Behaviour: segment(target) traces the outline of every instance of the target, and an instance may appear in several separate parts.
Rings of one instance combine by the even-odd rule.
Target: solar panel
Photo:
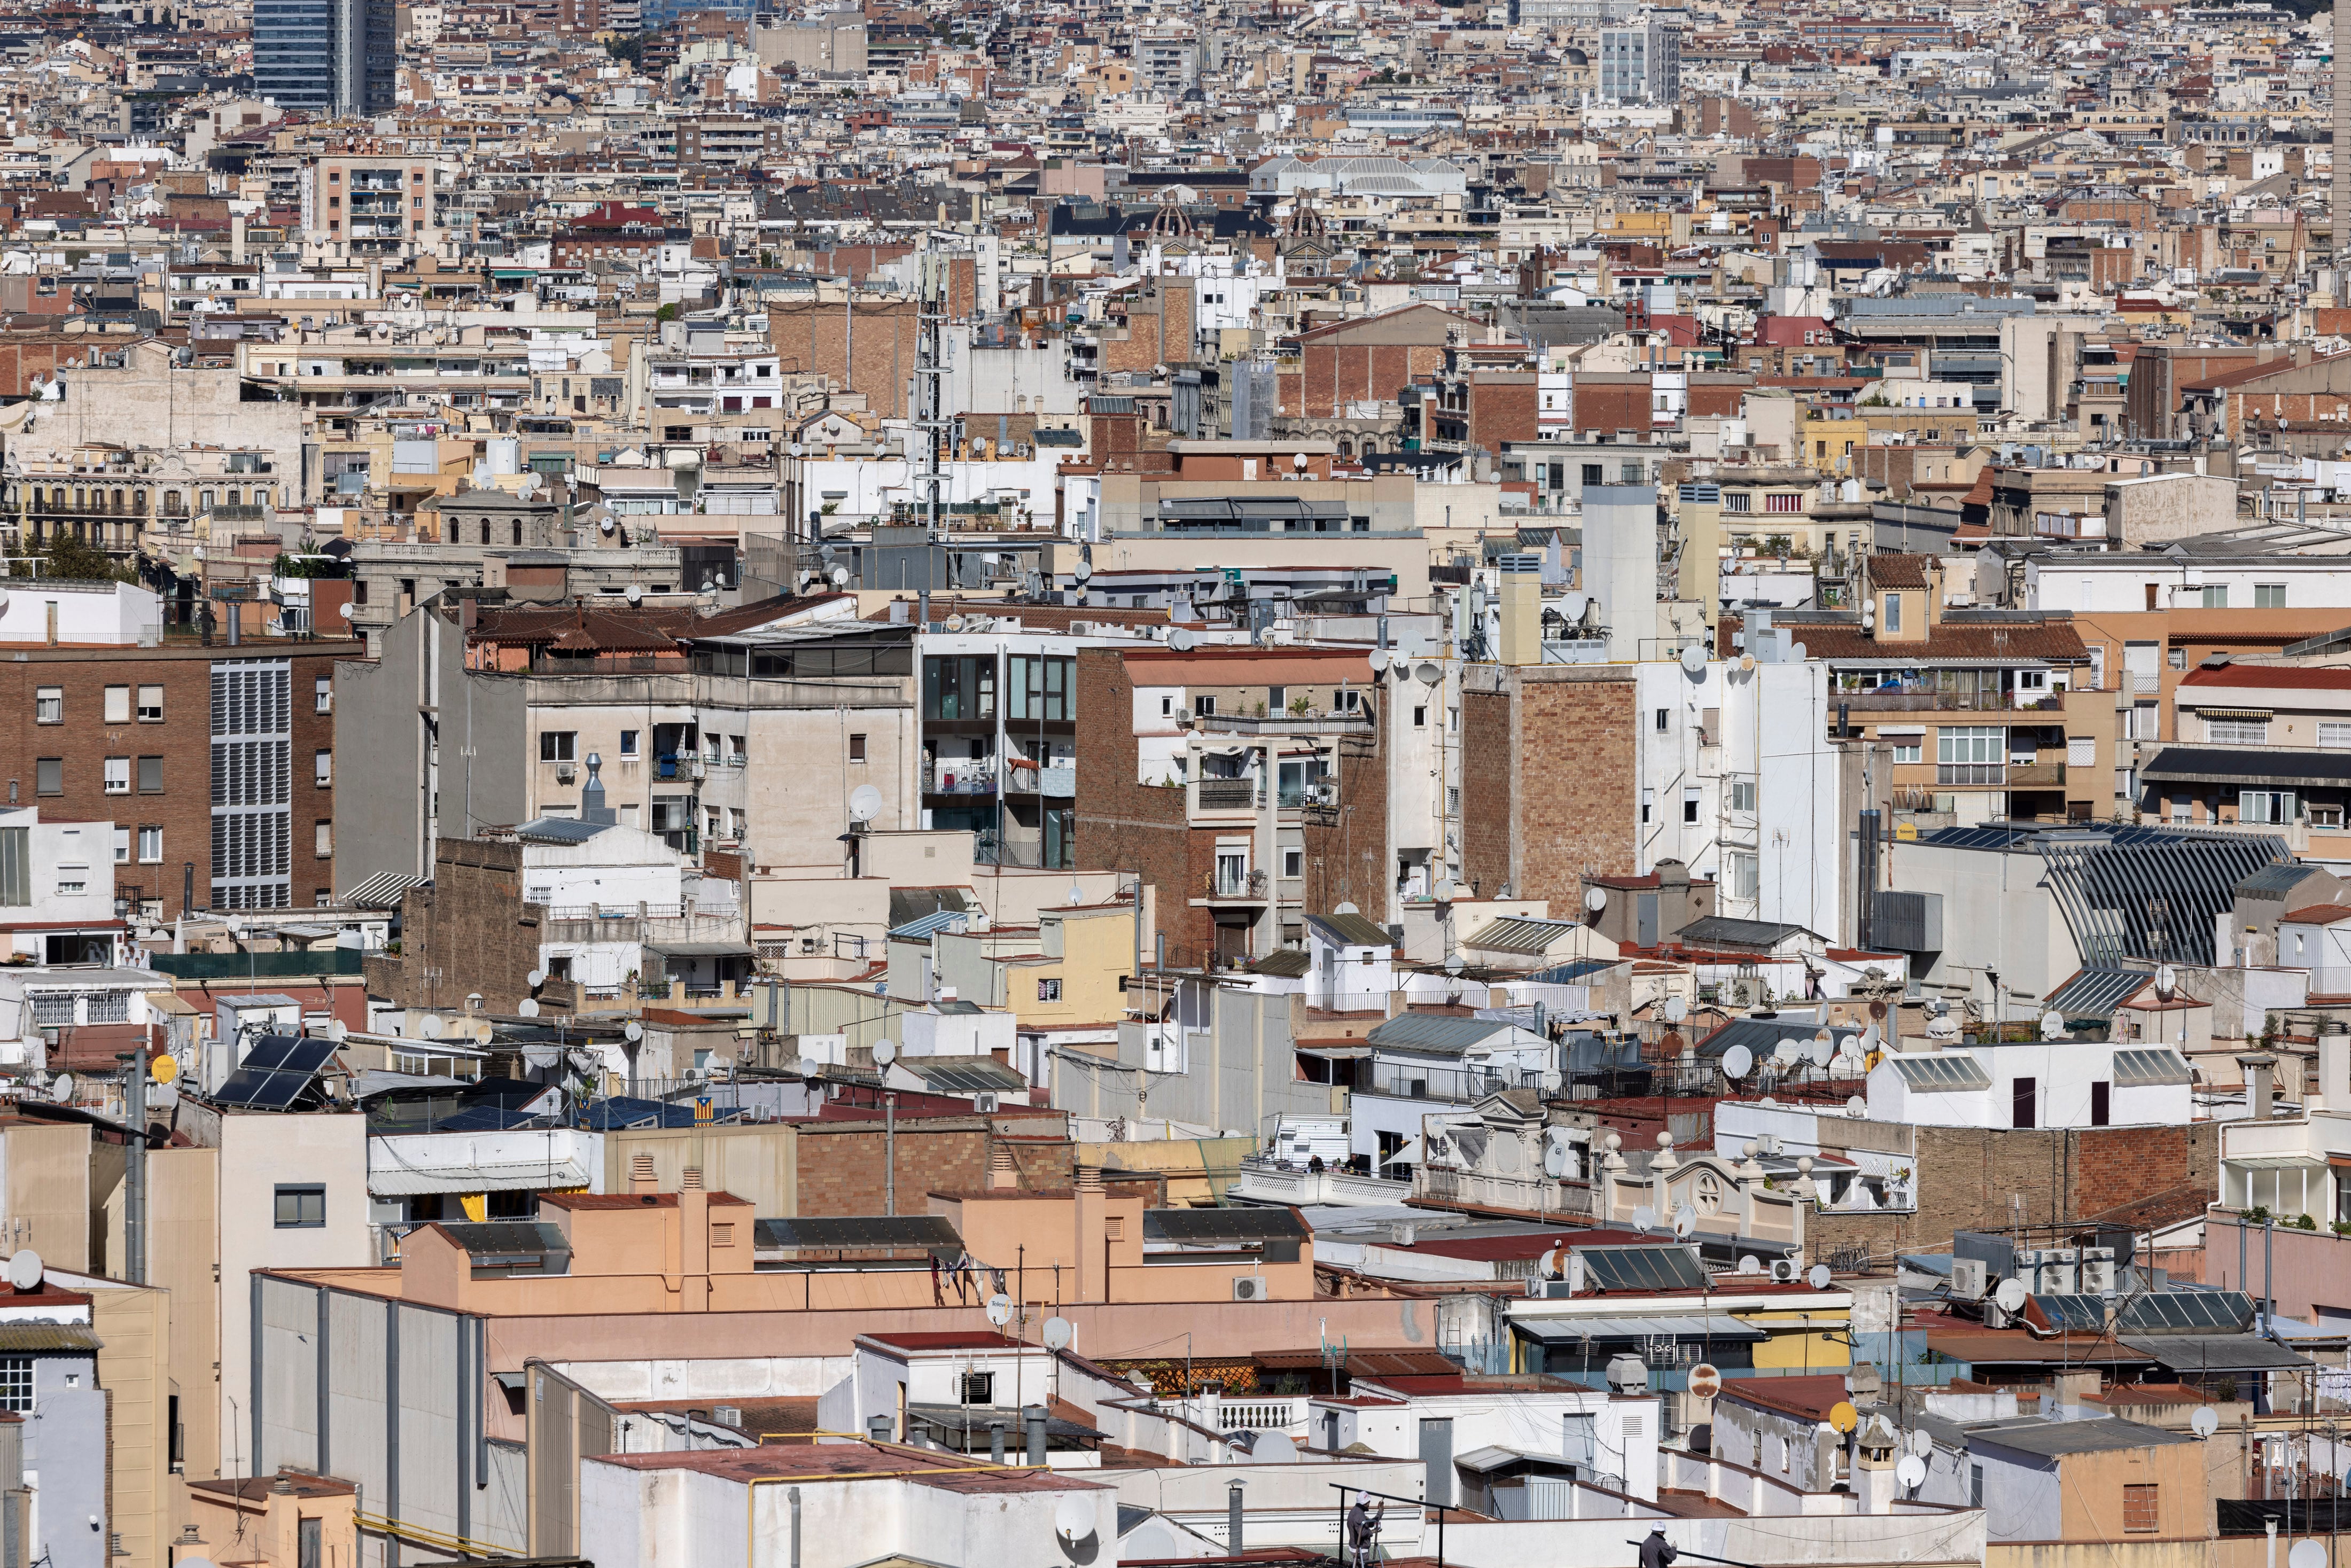
[[[281,1111],[291,1109],[311,1087],[317,1072],[335,1055],[337,1042],[321,1037],[264,1035],[254,1040],[238,1067],[212,1096],[217,1103],[247,1109]]]
[[[2118,1314],[2117,1332],[2137,1333],[2228,1333],[2247,1332],[2252,1323],[2255,1310],[2250,1297],[2243,1292],[2220,1291],[2172,1291],[2147,1293],[2126,1301]]]
[[[1625,1247],[1573,1248],[1573,1255],[1583,1260],[1587,1281],[1598,1288],[1648,1291],[1704,1290],[1708,1280],[1691,1249],[1684,1247]]]
[[[2102,1333],[2105,1326],[2103,1297],[2074,1294],[2061,1295],[2035,1295],[2031,1298],[2031,1304],[2053,1331]]]
[[[1945,1092],[1989,1090],[1993,1081],[1978,1059],[1962,1051],[1932,1054],[1893,1054],[1886,1058],[1911,1090],[1928,1092]]]

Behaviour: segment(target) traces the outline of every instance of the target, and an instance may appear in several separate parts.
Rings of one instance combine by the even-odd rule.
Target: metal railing
[[[1251,870],[1238,875],[1221,872],[1211,872],[1207,878],[1208,897],[1238,899],[1262,899],[1268,896],[1270,881],[1262,870]]]
[[[2006,712],[2054,711],[2062,707],[2062,697],[2053,695],[2009,692],[1963,692],[1919,688],[1897,690],[1836,691],[1830,700],[1855,712]]]
[[[1195,782],[1197,809],[1205,810],[1256,810],[1259,798],[1257,781],[1249,779],[1228,779],[1203,778]]]
[[[2001,763],[1986,764],[1938,764],[1937,784],[1948,786],[2001,786],[2005,782],[2006,768]]]

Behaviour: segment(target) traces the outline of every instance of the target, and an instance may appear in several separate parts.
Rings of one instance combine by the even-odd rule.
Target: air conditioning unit
[[[1799,1264],[1793,1259],[1781,1258],[1772,1260],[1770,1266],[1771,1277],[1774,1283],[1795,1283],[1800,1276]]]
[[[982,1092],[975,1094],[973,1102],[976,1112],[985,1114],[993,1114],[998,1110],[998,1096],[993,1092]]]
[[[2045,1295],[2071,1295],[2076,1293],[2077,1270],[2072,1263],[2043,1263],[2037,1272],[2037,1292]]]
[[[1960,1258],[1954,1260],[1949,1291],[1952,1300],[1979,1301],[1986,1294],[1989,1284],[1988,1265],[1981,1260]]]
[[[576,768],[572,762],[559,762],[556,768],[556,778],[559,783],[568,784],[572,783],[576,776]]]
[[[1261,1275],[1234,1276],[1231,1281],[1231,1294],[1234,1301],[1260,1301],[1270,1299],[1269,1283]]]
[[[2105,1295],[2116,1291],[2116,1266],[2110,1255],[2101,1258],[2085,1257],[2078,1269],[2079,1293]]]
[[[1094,634],[1096,629],[1093,623],[1089,621],[1073,621],[1069,623],[1069,634],[1075,636],[1085,636]]]

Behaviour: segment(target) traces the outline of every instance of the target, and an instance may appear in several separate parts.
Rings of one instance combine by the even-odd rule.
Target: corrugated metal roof
[[[938,932],[962,933],[968,925],[971,916],[967,910],[939,908],[887,932],[887,936],[893,940],[925,941]]]
[[[0,1322],[0,1352],[19,1353],[95,1351],[104,1346],[89,1324],[30,1322]]]
[[[1513,1026],[1489,1020],[1423,1013],[1407,1012],[1386,1020],[1372,1030],[1366,1040],[1374,1046],[1407,1048],[1426,1051],[1457,1053],[1526,1032]],[[1530,1035],[1527,1043],[1536,1043]]]
[[[893,1066],[921,1079],[927,1089],[950,1092],[1011,1092],[1027,1089],[1028,1081],[1018,1071],[988,1057],[965,1056],[914,1058],[899,1057]]]
[[[950,1220],[936,1215],[902,1215],[898,1216],[794,1217],[758,1219],[755,1226],[756,1245],[760,1249],[820,1250],[960,1249],[960,1237]]]
[[[371,1195],[380,1197],[517,1190],[558,1190],[586,1187],[590,1176],[580,1163],[568,1158],[552,1161],[487,1162],[480,1164],[396,1166],[371,1171],[368,1183]]]
[[[343,902],[355,906],[389,909],[397,907],[403,893],[409,888],[419,885],[421,879],[410,874],[395,872],[381,872],[365,878],[346,894]]]
[[[1491,922],[1461,942],[1463,947],[1534,955],[1544,954],[1552,944],[1581,928],[1575,922],[1504,916]]]
[[[521,841],[573,844],[585,842],[614,824],[559,818],[542,817],[526,823],[516,830],[517,837]]]
[[[1359,914],[1340,913],[1328,915],[1309,914],[1305,918],[1308,925],[1321,929],[1339,944],[1349,946],[1365,946],[1392,949],[1395,942],[1385,927],[1376,925]]]
[[[2069,1019],[2110,1019],[2118,1006],[2151,980],[2152,971],[2128,968],[2085,968],[2078,971],[2048,996],[2045,1006]]]

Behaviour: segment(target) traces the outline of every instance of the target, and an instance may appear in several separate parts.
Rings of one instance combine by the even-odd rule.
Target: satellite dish
[[[326,1037],[339,1044],[347,1040],[350,1031],[349,1026],[340,1019],[333,1019],[325,1026],[324,1033]]]
[[[1170,632],[1167,638],[1167,644],[1172,650],[1179,652],[1189,652],[1196,646],[1196,639],[1193,633],[1187,630],[1179,629]]]
[[[1296,1463],[1298,1458],[1297,1448],[1293,1440],[1285,1433],[1270,1430],[1258,1434],[1251,1447],[1249,1457],[1252,1463]]]
[[[1424,685],[1434,686],[1441,678],[1441,670],[1437,664],[1429,661],[1423,661],[1416,666],[1415,674]]]
[[[950,614],[944,623],[949,632],[959,632],[963,631],[966,623],[963,616],[959,614]]]
[[[543,987],[548,977],[546,970],[535,968],[527,975],[527,985],[531,989],[536,990]]]
[[[1448,976],[1458,976],[1465,967],[1464,961],[1458,952],[1447,956],[1443,965]]]
[[[885,1038],[876,1041],[872,1049],[872,1058],[878,1066],[887,1068],[896,1058],[899,1050],[893,1041]]]
[[[2053,1009],[2043,1016],[2040,1021],[2041,1032],[2043,1040],[2058,1039],[2067,1034],[2065,1019],[2062,1013]]]
[[[436,1016],[428,1014],[421,1018],[418,1024],[419,1034],[423,1039],[436,1040],[442,1038],[444,1027],[443,1020]]]
[[[347,601],[339,604],[337,608],[340,617],[346,620],[353,619],[353,605]]]
[[[799,1058],[796,1065],[799,1073],[804,1080],[821,1077],[823,1063],[813,1056],[803,1055]]]
[[[632,584],[627,588],[625,597],[632,607],[640,604],[643,596],[643,589],[639,585]]]
[[[1825,1069],[1834,1058],[1835,1051],[1833,1040],[1825,1037],[1816,1037],[1811,1043],[1807,1057],[1815,1067]]]
[[[853,823],[865,823],[873,821],[878,815],[882,806],[882,797],[879,789],[871,784],[859,786],[852,794],[849,802],[850,818]]]
[[[1679,1023],[1687,1018],[1689,1009],[1687,1002],[1678,996],[1667,997],[1663,1005],[1663,1015],[1669,1023]]]
[[[1292,461],[1294,467],[1300,470],[1305,470],[1310,465],[1310,459],[1307,454],[1301,452],[1294,454]]]
[[[831,581],[836,589],[846,587],[850,579],[846,567],[835,566],[831,570],[830,576]]]
[[[1858,1412],[1849,1401],[1839,1401],[1829,1413],[1828,1420],[1833,1429],[1840,1433],[1850,1433],[1858,1426]]]
[[[1687,1238],[1695,1232],[1698,1218],[1697,1209],[1688,1203],[1684,1203],[1676,1209],[1673,1221],[1673,1230],[1677,1237]]]
[[[1444,878],[1437,882],[1432,891],[1432,896],[1436,902],[1444,903],[1452,901],[1457,896],[1457,887],[1451,878]]]
[[[623,1038],[632,1042],[642,1040],[643,1031],[642,1024],[632,1019],[625,1023],[622,1028]]]
[[[1865,1053],[1878,1050],[1883,1038],[1878,1026],[1873,1022],[1864,1030],[1859,1040],[1861,1050]]]
[[[1012,1314],[1012,1302],[1008,1296],[1000,1292],[991,1296],[986,1304],[987,1316],[990,1322],[999,1327],[1009,1322]]]
[[[56,1075],[52,1084],[53,1098],[59,1103],[69,1103],[75,1087],[75,1082],[71,1073],[61,1071]]]
[[[29,1248],[16,1249],[8,1260],[7,1274],[10,1284],[19,1291],[30,1291],[37,1288],[42,1281],[44,1269],[43,1262],[37,1251]]]
[[[1087,561],[1081,559],[1072,569],[1072,576],[1076,581],[1082,583],[1090,580],[1094,571],[1092,566]]]
[[[1391,661],[1391,654],[1388,649],[1375,647],[1368,655],[1370,665],[1374,673],[1385,672]]]
[[[1057,1352],[1067,1348],[1074,1340],[1074,1327],[1069,1321],[1058,1315],[1048,1320],[1041,1330],[1041,1340],[1047,1350]]]
[[[1742,1254],[1739,1260],[1739,1272],[1743,1275],[1757,1275],[1764,1272],[1764,1266],[1758,1256],[1750,1254]]]
[[[1706,651],[1698,644],[1686,644],[1680,652],[1679,661],[1685,673],[1695,676],[1704,674],[1708,661]]]
[[[2209,1437],[2216,1432],[2220,1423],[2218,1412],[2210,1406],[2199,1407],[2190,1417],[2191,1431],[2199,1437]]]
[[[1923,1429],[1915,1429],[1908,1435],[1907,1447],[1910,1453],[1923,1459],[1930,1455],[1933,1448],[1933,1435]]]
[[[149,1067],[150,1079],[157,1084],[162,1085],[172,1083],[180,1073],[177,1060],[168,1054],[152,1059]]]
[[[1552,1179],[1559,1179],[1566,1176],[1570,1166],[1570,1157],[1566,1146],[1556,1144],[1548,1144],[1545,1148],[1543,1155],[1543,1168],[1545,1176]]]
[[[1734,1045],[1725,1051],[1722,1062],[1722,1070],[1726,1077],[1735,1082],[1744,1077],[1752,1070],[1754,1063],[1751,1051],[1744,1045]]]
[[[1072,1491],[1064,1495],[1056,1507],[1054,1518],[1056,1535],[1072,1545],[1092,1536],[1097,1531],[1095,1493]]]
[[[1927,1476],[1927,1466],[1925,1460],[1915,1455],[1907,1455],[1897,1462],[1896,1469],[1896,1479],[1906,1490],[1914,1490],[1922,1484]],[[2324,1568],[2323,1558],[2319,1563],[2311,1568]],[[2300,1563],[2294,1568],[2304,1568]]]
[[[518,1016],[525,1018],[536,1018],[539,1012],[539,1004],[536,998],[525,998],[517,1003],[517,1011]]]
[[[2022,1310],[2029,1294],[2023,1283],[2015,1278],[2003,1281],[1994,1292],[1994,1301],[2004,1312],[2014,1313]]]
[[[2159,998],[2168,1000],[2177,986],[2177,973],[2171,965],[2164,964],[2158,967],[2155,977],[2155,983]]]
[[[1687,1391],[1695,1397],[1709,1398],[1720,1392],[1721,1381],[1719,1370],[1710,1363],[1702,1362],[1691,1367],[1687,1376]]]
[[[1807,1273],[1807,1281],[1814,1290],[1828,1290],[1833,1282],[1833,1272],[1825,1263],[1815,1263]]]
[[[1607,894],[1605,888],[1595,885],[1586,890],[1583,898],[1584,908],[1590,913],[1598,914],[1606,907]]]
[[[1589,606],[1589,596],[1583,593],[1571,591],[1562,595],[1558,604],[1561,613],[1569,622],[1578,622],[1582,621]]]
[[[1646,1230],[1654,1228],[1657,1221],[1657,1216],[1654,1207],[1646,1205],[1635,1208],[1630,1218],[1636,1228]]]
[[[1793,1038],[1782,1037],[1773,1043],[1772,1057],[1774,1062],[1782,1065],[1792,1064],[1798,1058],[1801,1049]]]
[[[1360,907],[1351,901],[1343,901],[1335,907],[1334,914],[1341,915],[1353,915],[1361,914]]]
[[[2288,1568],[2326,1568],[2328,1558],[2327,1549],[2324,1544],[2313,1539],[2306,1539],[2295,1543],[2288,1552]]]
[[[1849,1097],[1846,1105],[1848,1114],[1856,1118],[1866,1116],[1867,1105],[1865,1097],[1857,1094]]]

